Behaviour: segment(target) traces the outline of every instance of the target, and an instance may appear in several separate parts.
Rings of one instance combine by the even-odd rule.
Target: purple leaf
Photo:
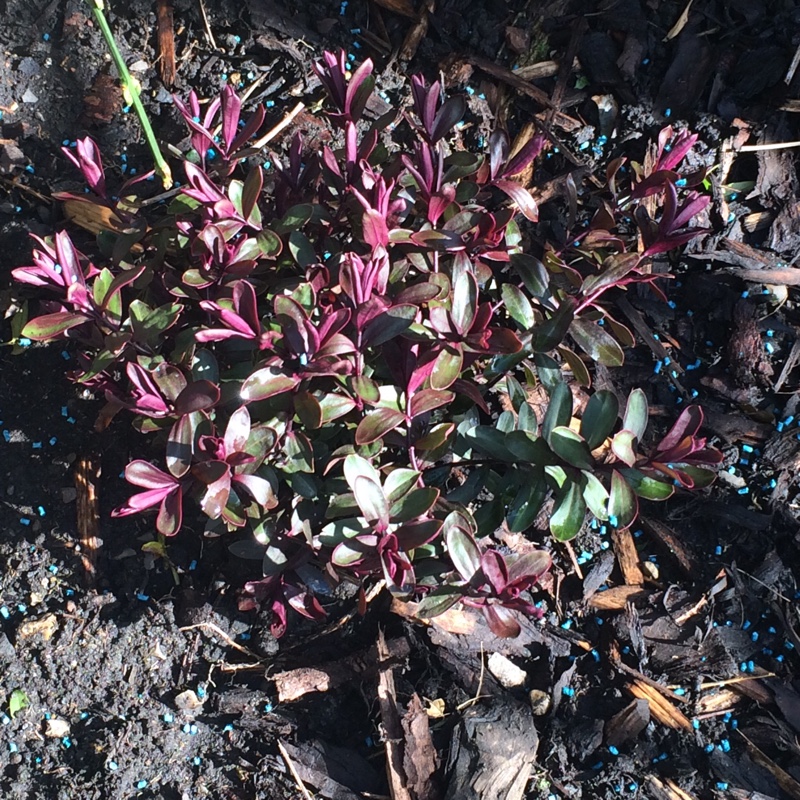
[[[536,203],[529,191],[518,182],[507,180],[496,180],[493,185],[505,193],[518,207],[520,211],[530,222],[538,222],[538,208]]]
[[[355,435],[355,442],[359,445],[369,444],[380,439],[405,421],[405,415],[395,409],[385,408],[380,408],[365,417],[358,425]]]
[[[242,386],[240,393],[242,400],[247,403],[263,400],[291,390],[297,386],[301,380],[295,376],[285,374],[275,367],[267,367],[258,370],[248,377]]]
[[[439,109],[435,116],[432,128],[429,132],[433,143],[446,136],[449,132],[464,115],[466,111],[466,103],[463,97],[457,96],[446,100]]]
[[[454,399],[455,395],[452,391],[448,391],[432,389],[426,389],[414,394],[411,399],[410,408],[410,417],[415,418],[419,416],[449,403]]]
[[[220,391],[219,387],[207,380],[200,380],[189,384],[183,389],[174,401],[175,413],[182,415],[189,414],[196,411],[202,411],[210,409],[218,403],[220,398]]]

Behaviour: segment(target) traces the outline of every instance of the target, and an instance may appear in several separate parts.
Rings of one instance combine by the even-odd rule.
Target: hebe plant
[[[316,564],[333,580],[381,577],[394,595],[421,600],[420,614],[432,616],[459,602],[481,608],[493,630],[504,637],[519,632],[513,612],[536,613],[526,594],[550,567],[550,556],[532,546],[522,555],[502,553],[493,535],[500,528],[527,533],[550,497],[549,528],[558,541],[576,536],[588,513],[623,529],[635,520],[639,497],[664,500],[678,487],[703,487],[711,481],[719,453],[697,436],[703,417],[698,407],[687,407],[661,443],[642,449],[649,416],[645,394],[634,389],[621,411],[616,393],[595,390],[577,421],[565,371],[589,387],[588,361],[618,367],[634,337],[611,313],[613,294],[637,282],[657,288],[646,259],[688,241],[698,230],[687,225],[708,199],[685,189],[702,179],[676,171],[697,137],[664,130],[652,171],[614,161],[591,223],[536,257],[524,252],[517,213],[536,223],[537,206],[531,193],[516,179],[547,145],[538,135],[512,155],[505,132],[493,133],[486,156],[448,149],[447,140],[466,110],[462,97],[442,101],[440,84],[412,78],[412,112],[403,114],[412,145],[390,154],[380,135],[398,114],[369,125],[361,117],[374,84],[368,59],[347,80],[345,55],[327,53],[315,68],[335,107],[329,115],[342,147],[306,153],[298,133],[283,164],[275,157],[274,187],[265,192],[263,171],[249,146],[265,121],[262,107],[242,123],[238,96],[227,86],[202,114],[196,95],[177,105],[191,130],[192,151],[183,165],[188,183],[167,207],[140,202],[127,184],[116,202],[107,196],[100,152],[89,138],[68,154],[84,173],[93,195],[60,196],[73,204],[91,203],[117,231],[100,239],[102,267],[77,251],[66,232],[37,241],[33,266],[15,270],[16,279],[42,288],[44,313],[28,322],[22,334],[37,341],[65,337],[79,344],[80,368],[69,377],[106,395],[105,419],[126,408],[141,432],[153,437],[160,464],[137,458],[125,470],[127,481],[143,490],[114,512],[118,517],[157,508],[156,530],[165,537],[178,534],[187,500],[197,501],[217,532],[249,528],[265,550],[263,577],[244,586],[241,608],[271,607],[276,635],[285,630],[288,606],[309,617],[321,617],[322,608],[297,572]],[[550,395],[546,413],[538,418],[529,393],[540,382]],[[659,221],[651,220],[641,200],[656,194],[664,199]]]

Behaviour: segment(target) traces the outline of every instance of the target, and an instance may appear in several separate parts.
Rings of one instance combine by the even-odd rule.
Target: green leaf
[[[529,255],[521,253],[511,255],[510,266],[518,275],[531,295],[542,300],[549,295],[549,276],[546,268],[540,260]]]
[[[19,712],[30,706],[30,701],[27,695],[23,690],[16,689],[11,692],[9,699],[9,715],[13,720]]]
[[[291,474],[298,472],[313,473],[314,469],[314,461],[313,448],[309,439],[302,432],[294,430],[287,433],[284,439],[283,450],[285,462],[282,468],[284,472]]]
[[[365,458],[356,454],[351,454],[345,458],[343,469],[345,478],[351,490],[354,490],[355,480],[359,477],[367,477],[376,483],[381,484],[381,479],[378,470]]]
[[[553,460],[551,452],[542,438],[523,430],[516,430],[506,435],[506,447],[515,457],[524,463],[541,465]]]
[[[300,229],[312,218],[314,211],[314,207],[310,204],[304,204],[291,207],[280,221],[275,226],[279,233],[286,234]]]
[[[414,442],[415,448],[419,451],[434,451],[443,446],[451,435],[455,428],[454,423],[440,423],[433,426],[429,431]]]
[[[649,412],[647,398],[643,390],[638,388],[632,391],[629,395],[622,424],[624,428],[632,432],[636,438],[641,442],[647,427]]]
[[[535,435],[538,433],[538,422],[534,411],[532,407],[528,402],[524,402],[520,407],[518,411],[518,415],[517,426],[518,430],[528,432]]]
[[[674,494],[675,487],[670,483],[652,478],[640,470],[627,468],[619,469],[620,472],[630,485],[634,492],[640,497],[647,500],[660,501],[666,500]]]
[[[629,527],[635,519],[638,513],[638,501],[636,495],[630,485],[619,471],[612,470],[611,488],[608,506],[609,518],[616,518],[616,526],[621,529]]]
[[[572,466],[582,469],[591,470],[595,465],[588,445],[580,435],[567,426],[557,426],[551,431],[548,441],[551,448],[556,455]]]
[[[321,427],[322,423],[322,409],[318,400],[308,392],[302,391],[295,394],[294,399],[294,406],[295,412],[304,426],[310,429],[317,429]]]
[[[455,525],[446,528],[445,541],[449,556],[455,568],[463,580],[469,582],[473,579],[480,568],[480,550],[472,535],[463,528]]]
[[[411,491],[417,483],[422,474],[419,471],[406,468],[398,468],[390,472],[384,483],[384,491],[390,503],[394,503]]]
[[[624,354],[620,345],[603,327],[592,321],[581,318],[574,318],[568,332],[579,346],[592,360],[609,367],[620,367],[624,362]]]
[[[404,496],[398,499],[391,507],[389,515],[393,523],[398,522],[403,523],[427,514],[437,501],[440,493],[438,489],[431,487],[414,489]]]
[[[344,541],[365,532],[363,521],[356,518],[345,518],[343,519],[338,519],[325,525],[319,533],[319,542],[323,547],[332,548]]]
[[[693,481],[693,489],[705,488],[713,483],[716,477],[716,471],[708,468],[690,465],[680,465],[679,469],[682,473],[686,473]]]
[[[405,422],[405,415],[395,409],[387,408],[380,408],[370,413],[362,419],[356,430],[355,437],[356,444],[360,445],[375,442]]]
[[[470,447],[476,447],[490,457],[503,461],[511,461],[515,460],[515,456],[509,449],[507,442],[506,435],[496,429],[485,426],[476,426],[464,435]]]
[[[457,253],[453,262],[452,289],[452,301],[451,316],[454,327],[460,336],[466,335],[472,324],[477,306],[478,292],[477,281],[471,271],[469,261],[463,253]]]
[[[591,471],[582,471],[584,479],[583,497],[587,505],[594,516],[601,520],[606,520],[608,516],[607,511],[608,492],[600,480]]]
[[[139,299],[133,299],[129,306],[129,316],[134,339],[138,342],[153,348],[165,331],[174,325],[183,310],[182,306],[176,303],[168,304],[153,309]]]
[[[522,329],[527,331],[533,327],[535,323],[535,317],[531,303],[518,287],[512,284],[503,284],[501,291],[501,295],[505,306],[510,316]]]
[[[516,426],[516,419],[512,411],[502,411],[499,415],[495,423],[495,428],[502,433],[507,434],[515,430]]]
[[[457,348],[446,347],[437,355],[430,378],[431,389],[446,389],[450,387],[455,380],[459,378],[461,372],[463,361],[463,354],[461,349]]]
[[[21,336],[37,341],[41,341],[58,337],[68,330],[89,321],[88,315],[66,312],[57,312],[51,314],[43,315],[29,321],[22,329]]]
[[[377,316],[366,325],[362,338],[363,344],[376,347],[406,332],[412,323],[419,310],[414,304],[400,304],[391,307]]]
[[[240,391],[240,396],[244,402],[251,402],[263,400],[286,392],[295,388],[300,382],[299,378],[281,372],[278,368],[270,366],[256,371],[246,379]]]
[[[548,393],[552,394],[556,385],[563,382],[560,366],[557,361],[550,356],[544,353],[534,353],[533,361],[536,369],[536,374]]]
[[[508,509],[506,520],[510,531],[516,533],[525,531],[535,522],[545,498],[547,490],[547,486],[543,476],[526,471],[519,474],[524,479],[518,487],[515,496]]]
[[[590,276],[584,280],[582,287],[583,294],[587,296],[612,286],[627,276],[631,271],[637,267],[642,257],[635,253],[613,255],[605,259],[602,265],[601,270],[597,275]]]
[[[322,416],[322,424],[325,425],[347,414],[356,407],[356,402],[351,398],[345,395],[334,393],[325,393],[319,400]]]
[[[461,599],[462,594],[458,589],[446,586],[439,588],[428,594],[419,602],[416,608],[416,613],[420,618],[427,619],[436,617],[444,613],[456,604]]]
[[[312,245],[308,238],[302,232],[294,230],[289,234],[288,247],[291,254],[296,263],[301,267],[305,268],[310,266],[318,261],[316,254]]]
[[[572,415],[573,401],[571,392],[568,386],[564,382],[559,382],[552,390],[549,404],[542,423],[542,435],[549,443],[550,435],[554,428],[568,425]]]
[[[372,404],[377,404],[380,399],[380,393],[378,384],[370,378],[363,376],[354,376],[351,378],[353,389],[360,398],[366,402]]]
[[[519,382],[512,375],[507,375],[505,381],[505,388],[514,411],[519,415],[521,407],[526,404],[527,398],[527,394]]]
[[[594,450],[602,444],[611,433],[617,421],[619,410],[619,403],[615,394],[608,390],[598,390],[592,395],[587,404],[581,421],[580,430],[590,449]]]
[[[389,507],[388,502],[379,483],[365,476],[358,476],[355,480],[353,486],[354,496],[363,515],[368,522],[379,522],[385,526],[389,521]]]
[[[566,492],[562,493],[556,502],[555,508],[550,520],[550,531],[558,541],[567,541],[575,537],[583,524],[586,510],[586,504],[579,484],[575,482],[568,482]]]
[[[542,323],[535,329],[532,344],[533,349],[537,352],[547,352],[552,350],[563,341],[573,320],[575,308],[575,301],[568,297],[563,299],[559,307],[553,315]]]
[[[588,388],[591,386],[591,377],[587,367],[582,358],[571,349],[562,344],[557,347],[559,353],[572,371],[575,380],[582,386]]]

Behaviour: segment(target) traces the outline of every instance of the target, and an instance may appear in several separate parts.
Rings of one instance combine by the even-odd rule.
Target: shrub
[[[576,536],[588,512],[623,529],[635,520],[639,497],[662,501],[676,489],[707,486],[720,455],[697,436],[703,413],[689,406],[660,443],[642,451],[649,413],[644,392],[634,389],[621,412],[615,393],[596,390],[577,421],[565,371],[589,387],[587,360],[618,367],[634,337],[612,314],[610,298],[630,284],[647,283],[659,294],[656,276],[644,270],[648,257],[684,243],[700,231],[687,225],[708,199],[685,189],[702,179],[676,171],[696,137],[663,130],[653,171],[614,161],[592,219],[564,244],[549,243],[539,259],[523,250],[518,214],[536,223],[537,203],[517,177],[542,152],[547,140],[538,134],[512,155],[505,132],[491,135],[487,156],[449,149],[446,141],[466,110],[462,97],[441,100],[441,86],[412,78],[412,112],[401,112],[413,144],[390,153],[380,136],[401,114],[366,123],[362,115],[373,85],[371,61],[363,62],[348,79],[344,54],[327,53],[315,68],[334,105],[330,118],[342,145],[309,154],[297,134],[284,164],[275,155],[269,190],[252,144],[265,119],[262,107],[243,122],[239,99],[229,86],[202,113],[196,95],[177,105],[191,131],[192,150],[183,165],[188,183],[167,206],[141,201],[126,183],[118,201],[108,197],[100,152],[89,138],[67,153],[88,180],[92,195],[59,195],[74,206],[89,204],[105,221],[94,260],[77,251],[66,232],[37,241],[33,265],[15,270],[15,279],[40,287],[43,314],[28,321],[22,335],[39,341],[64,337],[78,344],[80,369],[69,377],[106,395],[105,420],[123,408],[163,455],[161,466],[137,458],[124,474],[139,489],[115,516],[157,508],[156,529],[166,537],[180,532],[185,501],[194,500],[219,531],[249,528],[265,549],[264,576],[244,586],[241,608],[271,607],[276,635],[284,631],[289,607],[311,618],[323,615],[321,607],[297,571],[312,562],[335,580],[381,576],[395,596],[421,598],[420,613],[434,616],[459,601],[480,608],[497,635],[514,635],[519,629],[513,612],[537,613],[527,595],[551,564],[547,552],[502,553],[493,535],[502,525],[515,532],[530,531],[548,497],[554,499],[548,527],[559,541]],[[538,419],[528,392],[540,382],[550,395],[546,413]],[[656,194],[664,199],[659,221],[650,219],[641,200]]]

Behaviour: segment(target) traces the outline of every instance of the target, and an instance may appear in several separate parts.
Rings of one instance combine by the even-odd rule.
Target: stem
[[[141,101],[139,84],[131,76],[120,52],[103,10],[105,0],[87,0],[91,8],[105,39],[118,72],[123,89],[129,96],[139,119],[142,129],[154,159],[156,172],[161,179],[165,189],[172,189],[173,181],[170,168],[162,154],[145,109]]]

